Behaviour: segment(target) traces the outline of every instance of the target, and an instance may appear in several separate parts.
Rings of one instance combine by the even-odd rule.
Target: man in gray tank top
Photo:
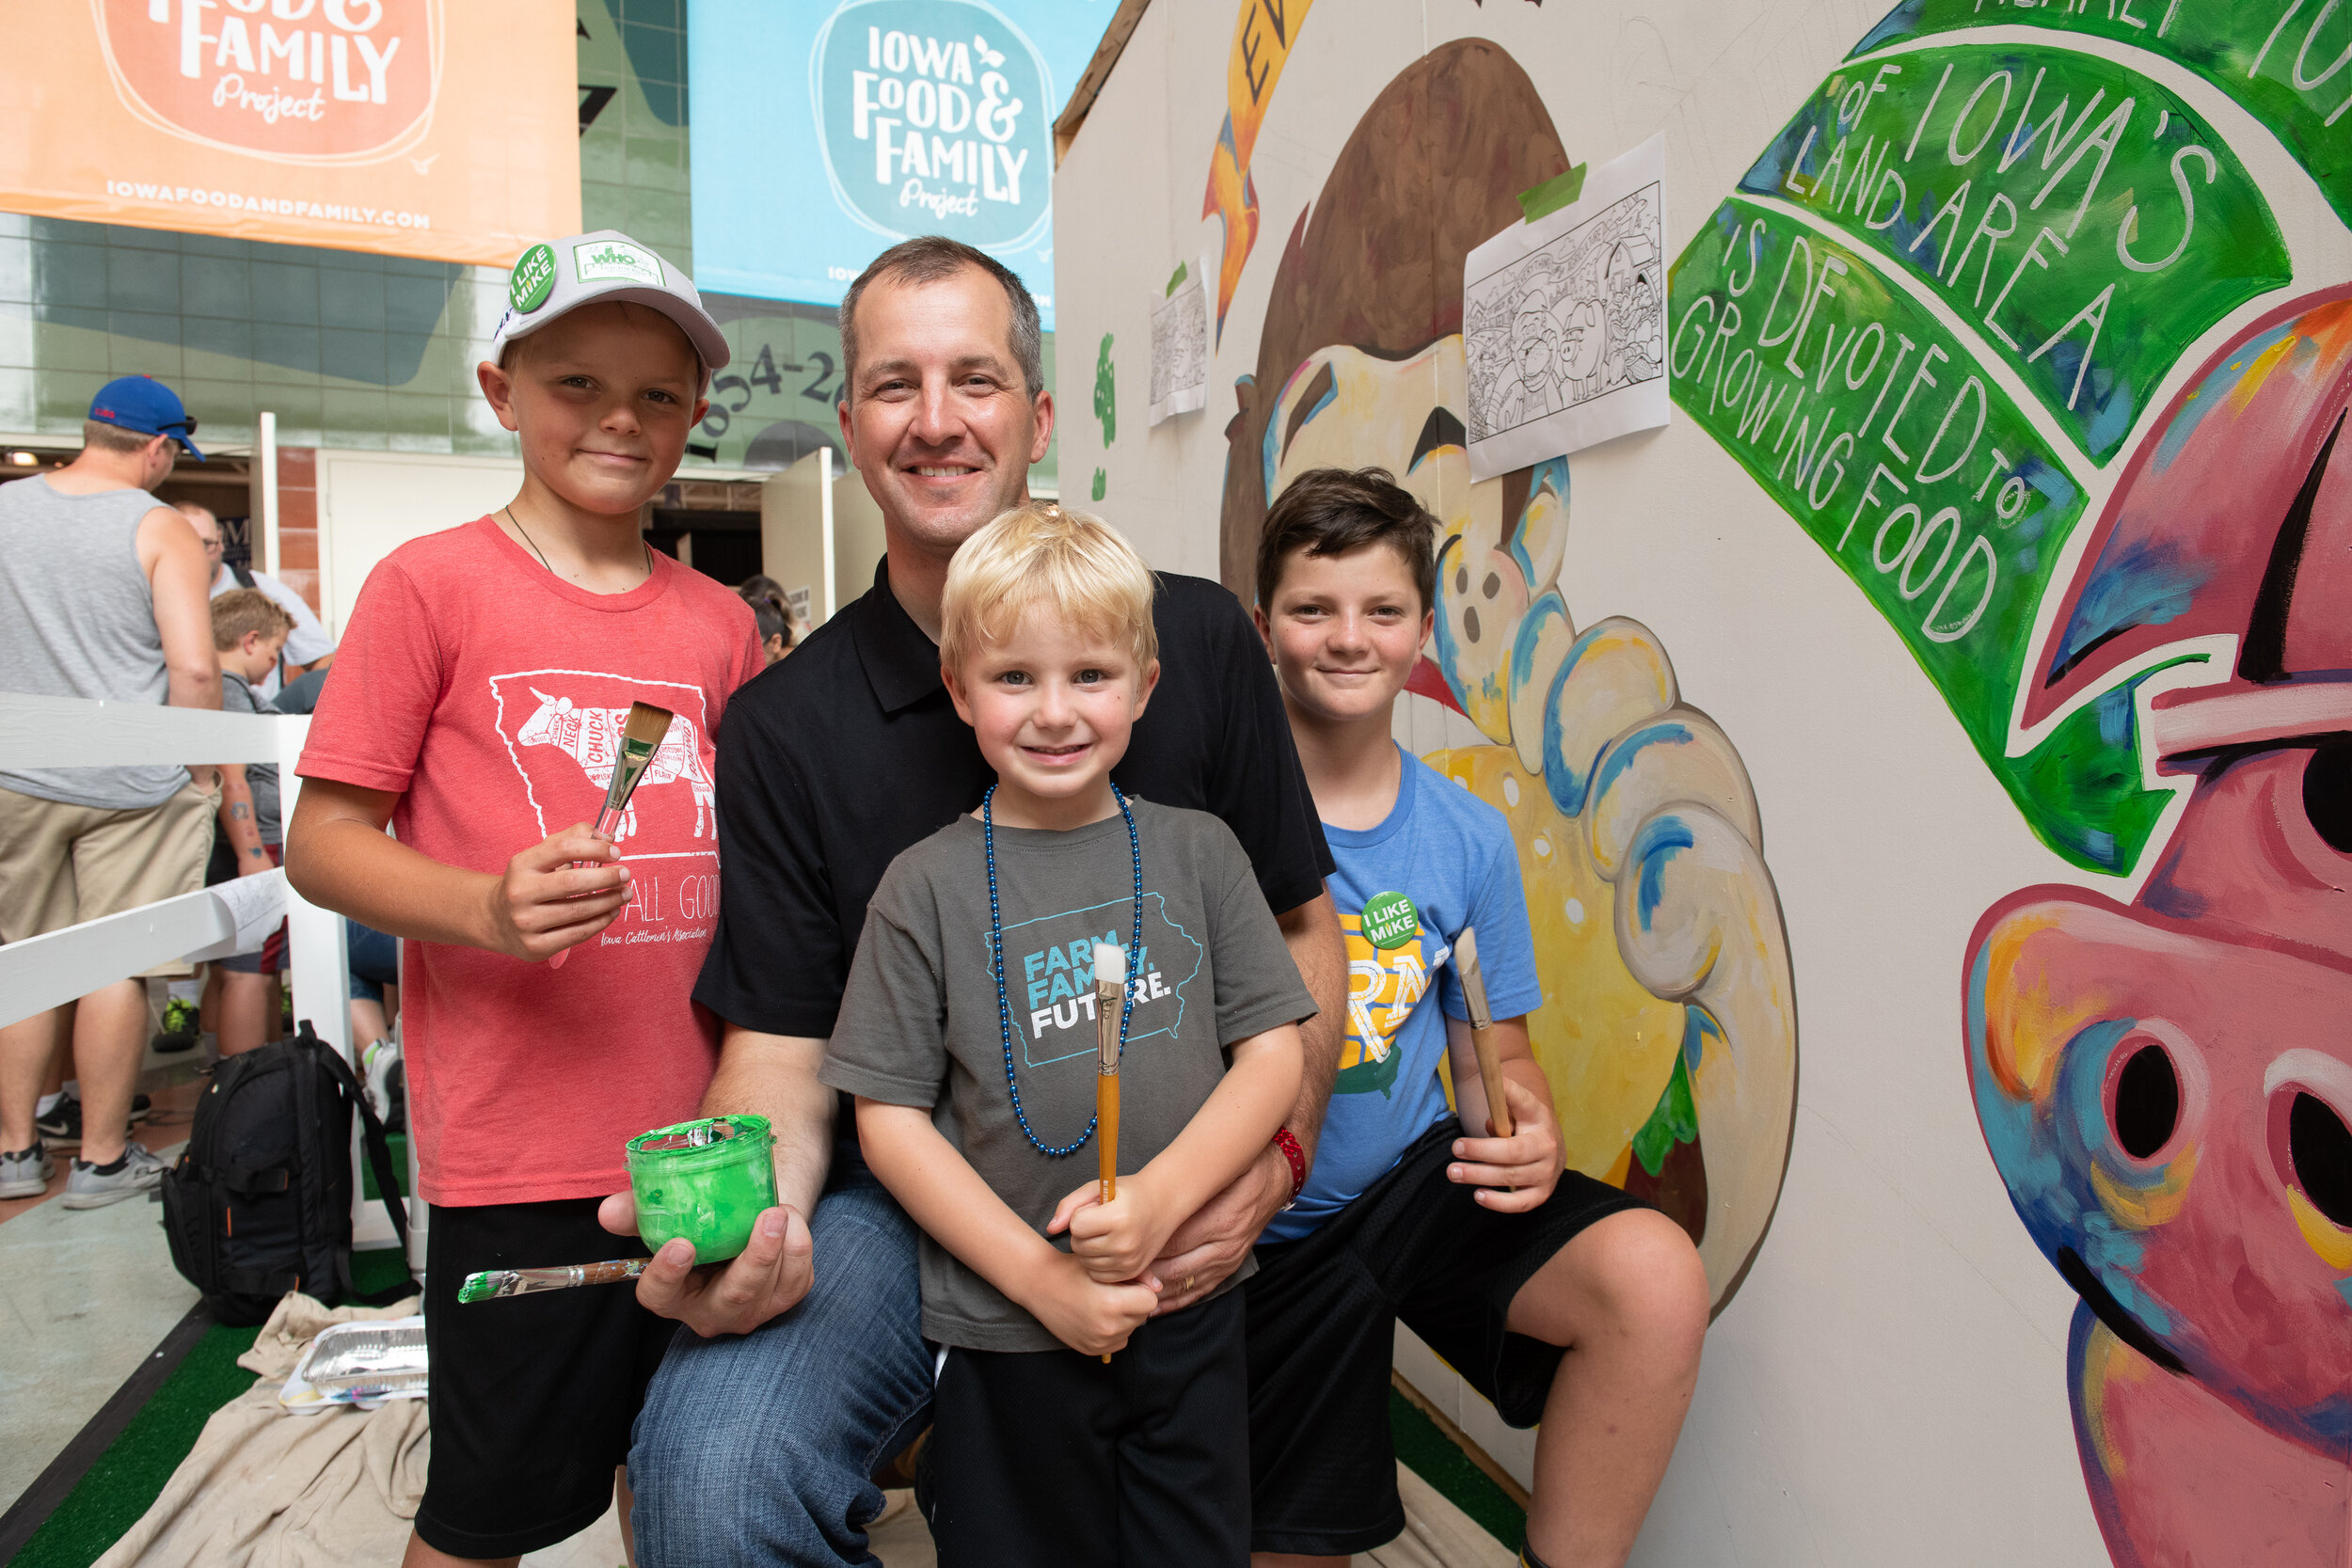
[[[93,402],[81,455],[58,471],[0,485],[0,691],[218,709],[222,687],[210,627],[208,559],[189,522],[149,492],[172,470],[175,444],[201,459],[191,439],[195,426],[175,393],[148,377],[109,382]],[[213,764],[11,769],[0,756],[0,936],[15,942],[193,891],[200,886],[221,783]],[[154,1187],[164,1165],[127,1134],[129,1116],[149,1023],[143,980],[129,977],[80,999],[72,1038],[83,1108],[83,1138],[62,1201],[67,1208],[100,1207]],[[65,1016],[61,1008],[0,1029],[0,1199],[40,1195],[54,1170],[33,1125],[39,1090]]]

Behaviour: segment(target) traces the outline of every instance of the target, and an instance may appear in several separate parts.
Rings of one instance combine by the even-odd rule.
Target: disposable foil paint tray
[[[305,1352],[291,1380],[308,1385],[330,1400],[373,1399],[423,1392],[429,1381],[424,1320],[421,1315],[399,1320],[335,1324],[322,1331]]]

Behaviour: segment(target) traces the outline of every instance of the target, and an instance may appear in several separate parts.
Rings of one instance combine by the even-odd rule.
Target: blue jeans
[[[910,1443],[929,1420],[933,1356],[921,1337],[916,1227],[881,1187],[863,1184],[821,1197],[812,1223],[815,1283],[800,1305],[749,1335],[710,1339],[681,1330],[653,1380],[637,1421],[628,1466],[638,1561],[646,1568],[722,1568],[723,1564],[829,1568],[873,1563],[864,1528],[884,1505],[869,1473]]]

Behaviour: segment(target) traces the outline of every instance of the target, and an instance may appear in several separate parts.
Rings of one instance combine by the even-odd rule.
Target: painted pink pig
[[[2273,314],[2208,363],[2134,456],[2050,625],[2024,710],[2028,726],[2184,654],[2226,677],[2157,694],[2137,724],[2160,773],[2194,780],[2174,833],[2129,907],[2074,887],[2029,888],[2001,901],[1978,923],[1963,980],[1970,1085],[1989,1149],[2033,1239],[2081,1298],[2070,1342],[2070,1393],[2088,1486],[2111,1554],[2119,1565],[2344,1565],[2352,1549],[2352,451],[2336,451],[2352,395],[2352,289],[2336,289]]]

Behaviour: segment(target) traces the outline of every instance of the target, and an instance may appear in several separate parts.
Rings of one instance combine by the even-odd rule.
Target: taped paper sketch
[[[1180,264],[1163,297],[1152,304],[1148,423],[1153,426],[1176,413],[1200,409],[1205,405],[1209,351],[1205,259],[1196,259],[1187,264]]]
[[[1667,421],[1669,407],[1664,359],[1663,140],[1660,135],[1591,174],[1578,201],[1533,223],[1518,225],[1470,252],[1465,265],[1464,334],[1470,393],[1470,454],[1472,478],[1482,480]]]

